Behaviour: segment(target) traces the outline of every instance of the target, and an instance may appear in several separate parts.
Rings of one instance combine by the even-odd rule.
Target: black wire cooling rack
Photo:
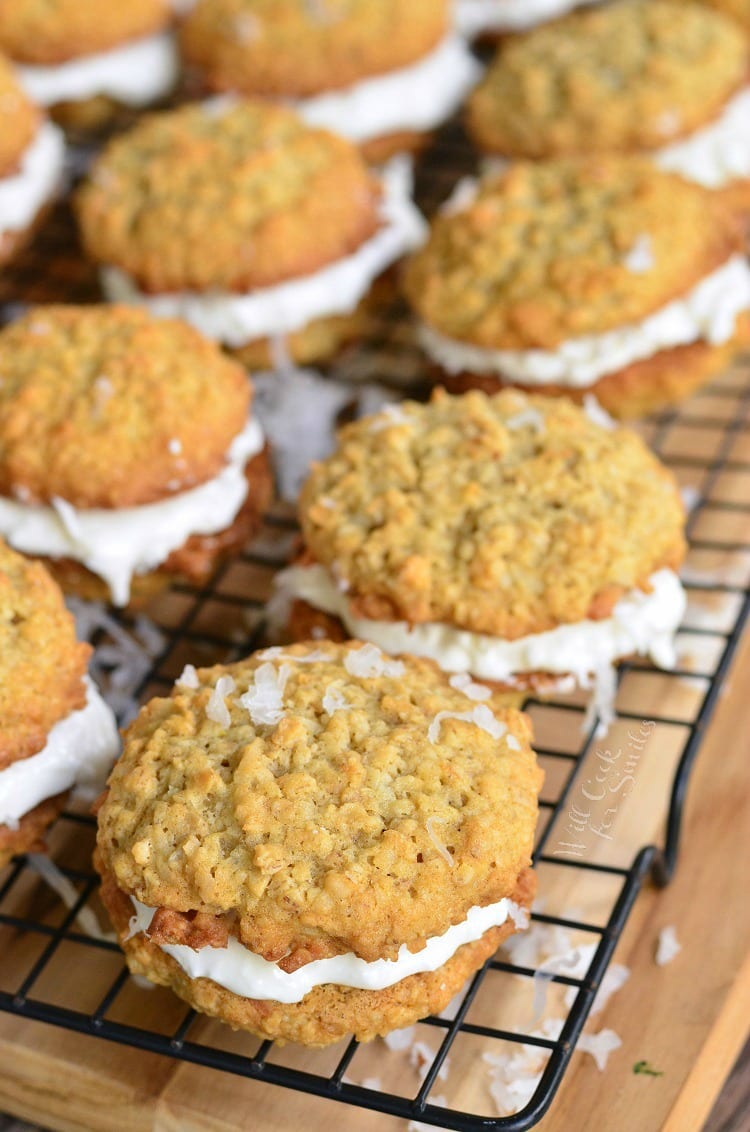
[[[200,1018],[167,991],[148,989],[129,976],[115,942],[93,931],[86,910],[107,924],[97,900],[97,879],[89,864],[95,824],[86,813],[68,812],[57,822],[50,839],[51,856],[69,888],[61,897],[41,883],[32,860],[20,859],[0,875],[0,1010],[186,1062],[412,1120],[458,1130],[523,1130],[537,1124],[553,1101],[635,899],[647,879],[666,885],[676,865],[683,807],[691,769],[750,611],[750,364],[748,357],[690,401],[644,426],[645,437],[681,480],[690,509],[688,530],[690,549],[684,573],[690,606],[679,636],[679,665],[667,674],[638,661],[622,665],[618,675],[617,719],[606,740],[597,740],[593,724],[584,735],[585,703],[580,695],[527,700],[537,736],[537,750],[547,773],[535,858],[542,904],[532,917],[532,929],[565,932],[574,946],[588,945],[586,968],[571,974],[542,972],[546,1001],[539,1006],[540,962],[502,951],[473,977],[446,1013],[418,1024],[419,1073],[405,1066],[405,1055],[380,1042],[361,1048],[354,1040],[322,1052],[283,1050]],[[275,573],[292,554],[296,531],[290,509],[280,505],[268,516],[262,534],[244,554],[223,566],[205,589],[176,586],[148,611],[162,637],[134,693],[143,698],[166,691],[187,662],[198,665],[235,660],[260,643],[264,607]],[[638,747],[640,734],[652,757],[669,756],[670,773],[663,799],[664,832],[642,845],[603,856],[590,846],[571,849],[582,779],[602,756],[602,744]],[[6,319],[19,301],[87,300],[96,296],[90,273],[77,257],[69,215],[63,207],[21,265],[0,285]],[[376,327],[366,351],[367,373],[403,381],[421,371],[404,319],[396,315]],[[470,161],[459,131],[450,128],[420,164],[417,186],[427,211],[446,196]],[[535,1075],[517,1112],[501,1117],[489,1086],[497,1059],[532,1055],[539,1054]],[[361,373],[362,351],[345,361],[339,372]],[[598,896],[578,910],[579,895],[593,886]],[[117,621],[128,632],[137,631],[137,623],[125,613]],[[100,648],[110,643],[106,625],[92,639]],[[557,1026],[538,1026],[556,1012]]]

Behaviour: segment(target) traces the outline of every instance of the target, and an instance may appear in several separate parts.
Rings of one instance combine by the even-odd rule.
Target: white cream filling
[[[64,163],[64,141],[62,132],[50,123],[43,123],[34,138],[21,157],[18,170],[0,179],[0,232],[24,230],[31,225],[42,206],[52,198],[61,183]]]
[[[337,585],[325,567],[317,565],[291,567],[277,576],[276,587],[287,600],[301,599],[323,612],[339,617],[350,636],[373,643],[390,655],[410,654],[432,659],[446,672],[466,672],[487,680],[508,681],[520,673],[539,672],[574,675],[581,684],[588,685],[592,674],[627,654],[649,655],[657,665],[668,668],[674,663],[673,636],[684,614],[686,597],[676,573],[664,568],[650,576],[651,593],[632,590],[616,604],[609,618],[561,625],[555,629],[512,640],[460,629],[441,623],[419,623],[410,626],[406,621],[378,621],[354,616],[345,593]]]
[[[362,81],[348,88],[299,101],[295,107],[303,118],[312,125],[329,129],[356,142],[360,142],[402,131],[428,131],[444,122],[456,109],[480,77],[482,68],[459,35],[448,36],[431,52],[421,60],[409,66]]]
[[[460,33],[470,38],[485,32],[514,32],[526,30],[538,24],[560,16],[576,8],[597,3],[602,0],[455,0],[455,23]]]
[[[166,94],[175,86],[178,74],[178,56],[172,33],[165,32],[136,40],[105,52],[79,57],[57,65],[18,64],[17,70],[22,83],[32,100],[45,107],[67,101],[78,101],[97,96],[106,96],[126,105],[136,107],[144,106]]]
[[[244,471],[248,460],[262,449],[264,442],[263,432],[257,421],[251,420],[233,442],[227,455],[228,463],[215,479],[155,503],[120,509],[77,509],[64,500],[55,500],[53,506],[35,506],[0,497],[0,533],[16,550],[35,555],[70,558],[81,563],[107,583],[114,605],[127,605],[133,576],[149,572],[166,560],[171,552],[184,544],[190,536],[216,534],[231,524],[245,500],[249,488]]]
[[[411,199],[412,178],[410,161],[398,158],[388,163],[382,172],[383,196],[380,210],[382,225],[374,235],[349,256],[330,264],[314,274],[244,294],[188,292],[152,295],[142,293],[132,278],[117,268],[102,268],[102,286],[108,299],[145,306],[159,317],[179,317],[190,323],[205,335],[235,348],[257,339],[293,333],[316,319],[353,312],[377,276],[406,253],[422,243],[426,235],[426,223]]]
[[[722,188],[737,179],[750,178],[750,87],[746,87],[730,100],[717,120],[687,137],[657,151],[653,157],[661,168],[683,175],[688,179],[710,188]]]
[[[750,268],[742,255],[735,255],[719,268],[704,278],[684,296],[671,302],[641,322],[601,334],[568,340],[554,350],[496,350],[479,347],[446,337],[424,324],[418,330],[425,351],[449,373],[495,374],[509,381],[531,385],[558,384],[573,388],[586,388],[607,375],[665,350],[700,341],[715,345],[727,342],[733,335],[737,316],[750,309]]]
[[[22,817],[43,801],[76,786],[91,786],[103,783],[112,764],[119,753],[120,744],[117,726],[113,712],[104,701],[90,678],[85,677],[87,706],[72,713],[56,724],[49,733],[45,747],[35,755],[12,764],[0,772],[0,824],[15,828]]]
[[[423,950],[413,953],[404,944],[400,947],[397,959],[368,962],[351,953],[314,961],[291,973],[285,972],[277,965],[253,953],[231,936],[226,948],[206,947],[196,950],[184,945],[160,944],[160,949],[172,957],[191,978],[205,977],[232,992],[246,998],[291,1003],[299,1002],[316,986],[331,984],[367,990],[381,990],[417,973],[432,972],[445,964],[462,945],[478,940],[487,931],[512,919],[517,929],[528,926],[527,910],[506,898],[493,905],[471,908],[463,922],[452,926],[442,935],[428,939]],[[130,896],[136,911],[130,922],[130,937],[140,932],[148,932],[155,911]]]

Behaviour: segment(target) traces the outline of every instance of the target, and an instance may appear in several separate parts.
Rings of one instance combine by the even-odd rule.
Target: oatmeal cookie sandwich
[[[73,617],[65,608],[60,590],[41,564],[27,560],[0,541],[0,868],[15,854],[42,849],[44,834],[63,807],[73,786],[100,787],[119,751],[119,738],[114,717],[86,673],[90,647],[76,640]]]
[[[451,30],[448,0],[259,0],[199,0],[181,25],[180,40],[183,59],[193,85],[205,92],[233,92],[291,103],[310,124],[327,128],[360,144],[369,160],[382,161],[396,152],[421,148],[433,130],[453,114],[482,71],[460,36]]]
[[[22,83],[36,104],[51,108],[52,115],[64,125],[74,128],[94,127],[108,120],[118,106],[141,108],[171,92],[177,78],[177,55],[170,27],[174,14],[169,0],[133,0],[108,4],[93,0],[0,0],[0,49],[8,54],[17,66]]]
[[[183,672],[171,695],[148,703],[125,734],[124,753],[112,775],[99,813],[96,864],[102,876],[102,894],[132,972],[171,988],[196,1009],[266,1038],[322,1047],[352,1033],[363,1042],[440,1011],[511,933],[526,925],[535,885],[530,862],[542,774],[534,760],[527,717],[500,704],[489,691],[481,704],[453,685],[431,662],[410,658],[395,662],[371,645],[318,643],[262,651],[235,665]]]
[[[201,585],[224,556],[241,548],[259,523],[269,499],[271,480],[263,434],[251,411],[252,389],[242,368],[187,325],[124,307],[48,307],[36,308],[0,332],[0,534],[18,550],[43,558],[65,589],[89,598],[109,597],[117,606],[146,597],[173,578]]]
[[[623,0],[574,14],[561,21],[506,42],[468,103],[468,125],[475,142],[483,151],[506,160],[541,160],[608,152],[647,154],[662,168],[724,193],[737,204],[750,210],[750,49],[745,33],[732,20],[689,0]]]
[[[9,62],[0,55],[0,102],[3,112],[3,129],[0,141],[0,265],[9,262],[31,237],[63,181],[64,139],[61,133],[30,100],[23,90]]]
[[[373,282],[424,238],[424,221],[411,201],[411,179],[403,162],[397,161],[378,176],[369,170],[357,149],[348,141],[309,126],[288,109],[260,102],[219,100],[149,117],[107,146],[77,197],[82,239],[88,255],[101,266],[104,291],[109,299],[145,306],[158,315],[180,317],[237,352],[252,369],[270,365],[273,339],[281,339],[294,362],[313,362],[332,356],[342,343],[359,336]]]
[[[750,271],[744,253],[744,223],[723,197],[637,158],[604,156],[580,162],[521,163],[468,185],[434,222],[428,243],[412,258],[404,277],[405,292],[418,319],[421,342],[442,380],[455,392],[475,386],[492,392],[506,385],[580,398],[592,392],[607,410],[618,417],[634,417],[676,403],[722,371],[750,336]]]
[[[676,573],[685,553],[683,507],[674,478],[630,429],[608,427],[568,400],[504,392],[491,397],[476,391],[457,398],[438,391],[428,405],[407,402],[343,427],[335,453],[314,467],[300,497],[299,517],[305,544],[301,560],[279,576],[274,616],[287,621],[292,638],[356,636],[394,654],[408,653],[429,658],[454,677],[452,683],[481,699],[466,674],[502,687],[540,690],[576,679],[583,687],[609,685],[613,662],[630,654],[649,655],[659,665],[673,664],[672,638],[684,611],[685,597]]]

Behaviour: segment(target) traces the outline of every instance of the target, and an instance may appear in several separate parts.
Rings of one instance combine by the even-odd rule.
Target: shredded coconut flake
[[[220,676],[206,706],[206,717],[227,729],[231,722],[231,716],[225,702],[226,697],[236,688],[234,679],[230,676]]]
[[[609,431],[613,431],[618,427],[617,423],[614,419],[600,404],[595,395],[591,393],[586,393],[583,399],[583,407],[586,414],[593,423]]]
[[[407,1127],[407,1132],[434,1132],[434,1125],[418,1121],[410,1121]],[[447,1107],[447,1100],[445,1096],[441,1095],[431,1096],[429,1098],[429,1103],[437,1107]]]
[[[361,1087],[374,1091],[381,1091],[382,1087],[382,1083],[380,1077],[364,1077],[361,1083]]]
[[[655,263],[651,238],[648,234],[643,234],[637,238],[633,245],[622,261],[627,270],[634,274],[643,274],[653,269]]]
[[[619,1036],[612,1030],[604,1029],[595,1034],[585,1033],[580,1035],[576,1048],[585,1053],[589,1053],[594,1059],[599,1070],[603,1072],[606,1067],[610,1053],[621,1047],[622,1042]]]
[[[180,675],[175,682],[177,686],[193,689],[199,689],[200,683],[196,669],[192,664],[187,664]]]
[[[81,895],[72,883],[48,857],[40,854],[28,854],[26,859],[28,864],[57,895],[68,909],[74,908]],[[117,942],[116,934],[102,929],[93,910],[85,905],[76,913],[76,921],[83,932],[91,938],[111,942]]]
[[[615,703],[617,692],[617,676],[615,667],[611,664],[604,664],[599,667],[594,674],[593,683],[593,694],[588,703],[582,724],[582,732],[587,733],[596,719],[598,718],[595,734],[595,738],[600,739],[605,737],[610,727],[616,718]]]
[[[351,705],[346,701],[342,692],[338,689],[334,687],[328,687],[322,699],[322,708],[330,717],[337,711],[350,709]]]
[[[454,867],[454,859],[447,847],[436,834],[434,830],[434,826],[436,822],[441,822],[446,820],[432,816],[425,823],[428,834],[433,843],[440,854],[446,861],[450,868]]]
[[[179,455],[182,451],[182,445],[181,441],[177,438],[171,438],[168,443],[168,449],[171,454],[175,455]]]
[[[682,949],[680,944],[677,939],[675,926],[670,925],[661,930],[659,934],[655,959],[657,965],[662,966],[666,965],[671,962]]]
[[[373,418],[370,424],[370,432],[375,433],[396,425],[402,425],[409,424],[409,417],[405,412],[401,404],[386,404],[377,416]]]
[[[393,1031],[383,1037],[383,1040],[389,1050],[393,1052],[399,1052],[409,1049],[412,1045],[416,1036],[416,1026],[412,1026]]]
[[[289,665],[283,663],[278,671],[272,663],[264,663],[255,671],[254,684],[247,692],[240,697],[239,702],[249,713],[254,725],[277,725],[284,716],[283,695],[286,684],[294,669]]]
[[[514,1054],[482,1053],[482,1060],[488,1065],[490,1074],[489,1091],[496,1107],[497,1114],[501,1116],[510,1115],[523,1109],[534,1094],[550,1055],[549,1051],[541,1047],[525,1044]],[[555,1040],[559,1037],[563,1024],[560,1019],[547,1019],[538,1030],[533,1031],[530,1036]]]
[[[491,690],[482,684],[474,683],[468,673],[459,673],[450,677],[449,682],[453,688],[464,693],[470,699],[476,701],[483,701],[489,699],[492,694]]]
[[[402,662],[386,657],[378,647],[372,644],[366,644],[360,648],[347,653],[344,660],[344,668],[353,676],[365,679],[374,678],[381,676],[396,677],[403,675],[405,671],[405,667]]]
[[[505,423],[507,427],[512,431],[516,431],[526,428],[530,428],[537,433],[542,433],[545,431],[546,423],[544,416],[539,410],[529,407],[508,418]]]
[[[285,653],[282,646],[273,646],[258,653],[258,656],[262,659],[272,661],[286,661],[297,664],[310,664],[318,662],[325,662],[331,660],[331,655],[324,650],[316,649],[305,655],[296,655]]]
[[[433,744],[438,741],[442,722],[447,719],[454,719],[471,723],[489,734],[496,739],[502,738],[507,731],[507,725],[498,720],[486,705],[479,705],[469,712],[461,713],[447,711],[438,713],[430,725],[428,732],[428,739]]]

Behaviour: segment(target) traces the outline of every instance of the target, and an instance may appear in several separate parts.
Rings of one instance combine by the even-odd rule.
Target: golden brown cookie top
[[[684,555],[684,512],[675,480],[636,434],[624,428],[604,429],[570,401],[506,391],[491,397],[476,391],[454,398],[439,391],[428,405],[407,402],[395,413],[364,418],[341,429],[337,452],[315,467],[300,497],[300,519],[307,547],[317,561],[330,568],[347,594],[355,616],[439,623],[512,640],[586,618],[605,618],[624,591],[647,586],[647,580],[659,567],[676,567]]]
[[[42,565],[21,556],[0,540],[0,770],[13,762],[35,755],[45,746],[49,731],[61,720],[86,704],[84,680],[90,651],[89,645],[76,641],[74,619],[64,606],[61,591]]]
[[[45,503],[57,496],[79,507],[130,507],[158,500],[213,478],[224,468],[231,443],[246,425],[252,390],[243,369],[184,322],[157,319],[137,309],[104,305],[87,307],[48,306],[36,308],[0,332],[0,493],[30,503]]]
[[[167,697],[150,701],[127,731],[124,754],[111,775],[108,793],[99,813],[98,845],[104,868],[112,872],[119,887],[149,906],[216,915],[255,953],[296,963],[352,951],[366,959],[395,958],[401,943],[413,946],[465,919],[470,906],[493,903],[512,893],[530,858],[541,774],[529,745],[530,727],[526,717],[490,696],[480,703],[453,687],[433,663],[407,657],[394,662],[372,645],[315,642],[259,652],[236,665],[200,670]]]
[[[26,95],[19,83],[11,65],[4,57],[0,55],[0,106],[3,118],[3,128],[0,134],[0,178],[11,174],[18,168],[19,160],[34,138],[41,123],[41,115]]]
[[[308,0],[200,0],[181,26],[180,41],[185,63],[195,68],[205,86],[214,90],[236,90],[248,94],[302,97],[351,85],[374,75],[409,66],[432,50],[448,30],[448,7],[445,0]]]
[[[750,33],[750,0],[702,0],[702,2],[737,21],[738,24],[743,27],[746,33]]]
[[[128,41],[157,32],[170,22],[173,14],[168,0],[123,0],[117,3],[104,3],[100,0],[0,0],[0,48],[17,61],[27,64],[47,65],[64,62],[75,57],[98,53],[123,45]]]
[[[471,134],[482,149],[516,158],[541,158],[610,151],[629,152],[659,148],[713,121],[733,94],[747,81],[749,59],[747,40],[738,27],[720,15],[685,0],[628,0],[574,13],[562,20],[507,40],[468,103],[468,117]]]
[[[412,259],[405,274],[405,291],[414,309],[424,322],[445,336],[490,349],[554,349],[569,339],[598,334],[639,322],[691,288],[743,247],[743,227],[721,196],[637,158],[602,156],[583,162],[520,163],[479,183],[476,198],[460,211],[438,215],[427,242]],[[632,257],[644,246],[648,249],[648,269],[633,266]]]
[[[249,291],[307,274],[354,251],[378,226],[379,185],[352,144],[323,130],[309,128],[290,110],[259,102],[227,103],[219,101],[147,117],[107,146],[77,198],[84,248],[99,263],[114,264],[134,277],[144,290],[155,292],[218,289]]]

